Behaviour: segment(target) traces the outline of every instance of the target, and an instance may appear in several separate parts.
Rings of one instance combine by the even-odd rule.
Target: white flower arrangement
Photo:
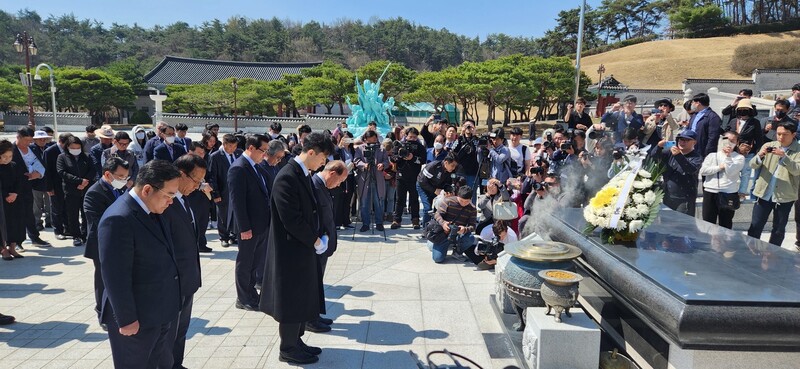
[[[620,172],[605,185],[589,202],[584,209],[584,217],[587,222],[586,233],[590,234],[597,228],[601,228],[601,237],[603,241],[611,243],[617,240],[634,241],[637,233],[651,224],[657,216],[659,207],[664,194],[656,183],[663,173],[663,167],[651,161],[642,164],[640,169],[635,172],[628,168]],[[613,214],[620,207],[621,215],[615,224]],[[619,199],[624,193],[626,197],[623,202]],[[629,188],[625,188],[627,183],[630,183]]]

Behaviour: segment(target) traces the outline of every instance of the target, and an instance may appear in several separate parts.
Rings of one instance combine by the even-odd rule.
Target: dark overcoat
[[[304,175],[302,167],[295,160],[291,160],[280,171],[275,179],[271,200],[271,221],[265,271],[262,285],[263,287],[259,306],[260,310],[270,315],[279,323],[301,323],[317,319],[320,314],[325,312],[322,276],[314,245],[320,234],[319,229],[318,210],[310,179]]]

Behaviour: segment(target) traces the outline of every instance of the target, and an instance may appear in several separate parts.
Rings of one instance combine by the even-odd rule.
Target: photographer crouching
[[[443,161],[434,161],[426,165],[417,178],[417,189],[422,202],[423,210],[422,216],[424,225],[427,226],[431,218],[431,211],[434,198],[442,192],[446,188],[453,183],[454,173],[458,167],[458,163],[455,156],[450,152]]]
[[[419,200],[419,195],[417,188],[416,180],[420,173],[422,166],[425,162],[427,154],[425,147],[419,140],[419,131],[414,127],[409,127],[404,131],[405,137],[400,141],[395,141],[390,160],[396,164],[397,170],[397,179],[396,200],[391,229],[397,229],[401,227],[403,210],[406,206],[406,200],[408,197],[408,207],[411,218],[413,229],[420,229]]]
[[[509,225],[508,221],[502,220],[496,220],[492,225],[483,229],[480,233],[477,244],[464,251],[464,255],[477,265],[478,270],[488,270],[493,269],[499,256],[503,253],[505,245],[518,240],[517,235]]]
[[[426,226],[428,245],[432,252],[432,257],[435,264],[444,262],[449,248],[454,246],[454,254],[460,254],[473,245],[475,241],[473,234],[477,220],[477,210],[471,201],[473,190],[468,186],[461,186],[457,191],[457,196],[452,196],[445,199],[434,214],[434,222]]]

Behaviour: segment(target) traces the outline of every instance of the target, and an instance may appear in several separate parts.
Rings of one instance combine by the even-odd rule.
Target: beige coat
[[[752,169],[760,169],[753,193],[756,197],[763,198],[774,173],[777,179],[772,201],[778,203],[792,202],[798,199],[798,188],[800,188],[800,144],[795,140],[788,148],[787,156],[783,158],[767,153],[763,160],[757,155],[749,162]],[[764,144],[764,147],[780,147],[779,141],[774,141]]]

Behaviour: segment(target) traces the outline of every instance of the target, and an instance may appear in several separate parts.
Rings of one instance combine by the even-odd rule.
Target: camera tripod
[[[375,178],[375,172],[377,172],[375,157],[374,152],[371,158],[367,160],[368,166],[366,176],[364,183],[367,187],[365,198],[360,199],[363,203],[366,197],[370,211],[370,219],[372,220],[379,221],[376,217],[374,204],[372,194],[372,185],[375,184],[375,189],[377,192],[377,182]],[[372,227],[372,224],[367,224],[363,218],[361,219],[362,229],[364,225],[369,226],[373,236],[375,233],[375,228]],[[356,230],[354,226],[353,231],[352,240],[355,240]],[[387,241],[385,226],[383,232],[384,241]],[[380,214],[380,221],[383,222],[383,214]],[[380,201],[379,196],[378,199]],[[361,206],[363,206],[362,202]]]

